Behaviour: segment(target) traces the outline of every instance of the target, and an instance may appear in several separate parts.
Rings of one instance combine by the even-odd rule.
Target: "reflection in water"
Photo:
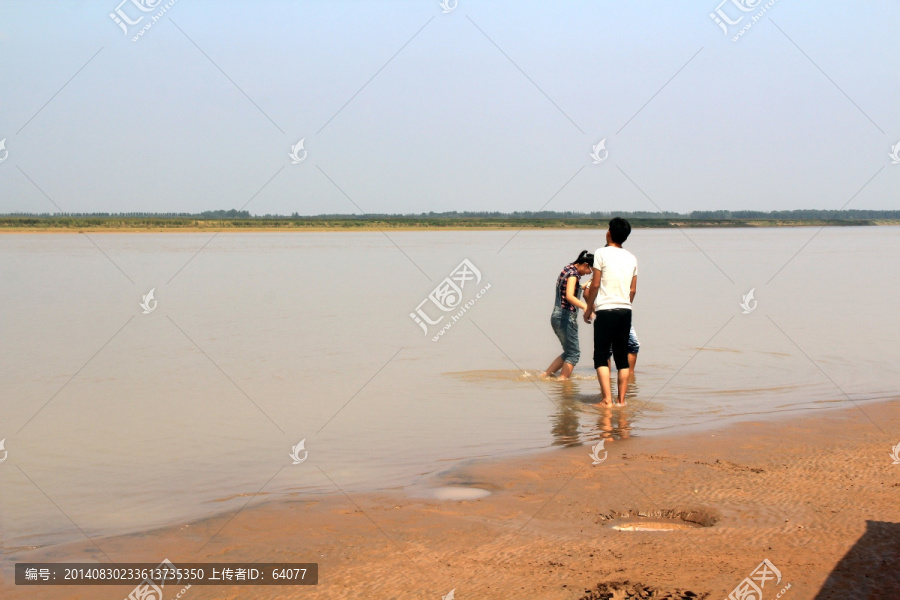
[[[551,421],[551,433],[554,439],[553,446],[578,446],[590,441],[602,439],[609,440],[630,438],[630,426],[628,420],[628,412],[632,409],[630,405],[623,407],[597,405],[600,393],[583,393],[580,388],[581,382],[574,380],[553,382],[548,394],[558,407]],[[633,403],[637,392],[637,386],[629,389],[628,400]],[[584,418],[584,431],[582,431],[582,414]],[[594,389],[594,381],[589,386]]]
[[[558,409],[552,418],[551,433],[554,439],[553,445],[572,446],[580,445],[579,426],[579,410],[577,406],[578,391],[576,382],[569,380],[559,382],[558,389],[551,391],[550,395],[557,405]]]

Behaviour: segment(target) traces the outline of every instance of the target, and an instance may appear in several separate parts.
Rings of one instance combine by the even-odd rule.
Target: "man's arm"
[[[594,312],[594,304],[600,285],[602,271],[595,268],[592,271],[592,278],[591,283],[585,295],[585,302],[587,307],[584,311],[583,317],[586,323],[590,323]]]
[[[630,291],[630,300],[632,303],[636,294],[637,282],[637,275],[634,275],[631,282]]]

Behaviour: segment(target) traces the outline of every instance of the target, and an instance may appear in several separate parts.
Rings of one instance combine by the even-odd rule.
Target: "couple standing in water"
[[[627,220],[617,217],[610,221],[606,237],[606,245],[592,254],[585,250],[581,252],[576,261],[564,267],[557,280],[554,309],[551,318],[551,324],[562,345],[562,352],[540,376],[547,377],[560,372],[558,379],[568,380],[580,356],[578,332],[578,309],[582,309],[584,322],[594,324],[594,364],[601,389],[601,404],[610,405],[612,401],[611,386],[610,357],[615,364],[618,377],[617,395],[619,405],[624,405],[629,380],[632,376],[639,349],[639,343],[632,324],[632,304],[636,291],[638,268],[635,256],[622,247],[631,232],[631,227]],[[580,277],[592,274],[589,284],[580,285]]]

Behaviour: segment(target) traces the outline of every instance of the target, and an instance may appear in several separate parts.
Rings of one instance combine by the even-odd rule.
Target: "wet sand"
[[[457,599],[582,599],[631,597],[622,590],[644,591],[643,598],[723,598],[766,557],[781,571],[783,581],[766,585],[762,598],[769,600],[790,584],[782,598],[900,598],[900,465],[892,465],[891,447],[900,441],[900,400],[852,408],[815,412],[777,421],[745,422],[722,430],[663,437],[606,440],[607,459],[593,466],[589,446],[557,449],[522,457],[479,461],[445,474],[433,485],[468,486],[492,491],[486,498],[460,501],[414,498],[404,491],[269,500],[257,497],[243,511],[154,531],[30,551],[5,549],[7,561],[106,561],[100,550],[117,562],[158,562],[167,556],[173,562],[319,562],[318,587],[192,587],[184,596],[192,599],[301,598],[441,598],[454,589]],[[79,587],[15,588],[9,562],[4,570],[3,598],[124,598],[130,587]],[[617,524],[633,530],[636,523],[654,531],[615,530]]]

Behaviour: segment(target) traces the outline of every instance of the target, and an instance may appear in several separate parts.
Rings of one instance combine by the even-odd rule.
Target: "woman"
[[[566,265],[557,279],[554,308],[551,317],[551,325],[561,344],[563,351],[540,376],[547,377],[560,371],[559,380],[568,380],[580,356],[578,333],[578,309],[586,310],[587,304],[580,298],[581,288],[579,284],[580,276],[591,274],[594,256],[584,249],[573,263]]]

